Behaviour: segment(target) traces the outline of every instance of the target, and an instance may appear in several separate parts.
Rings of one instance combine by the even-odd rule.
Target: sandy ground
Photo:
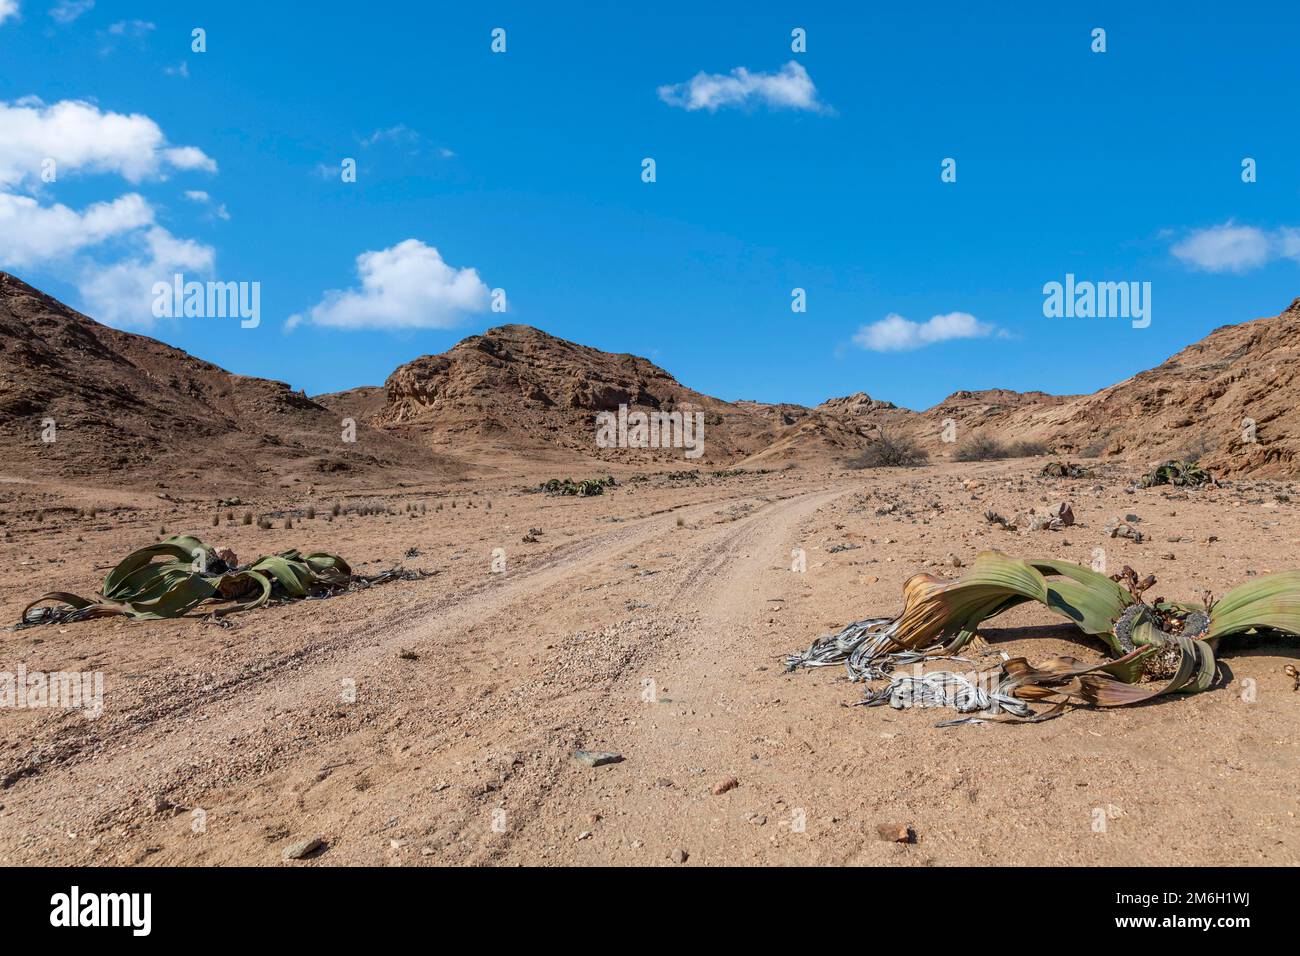
[[[0,633],[0,671],[103,671],[103,716],[53,709],[0,709],[0,864],[630,864],[1300,864],[1296,815],[1300,698],[1282,668],[1297,657],[1295,643],[1221,648],[1225,677],[1213,691],[1129,709],[1074,712],[1039,725],[933,726],[952,712],[844,706],[862,696],[837,667],[786,675],[779,658],[856,618],[897,613],[903,580],[919,569],[956,577],[948,553],[968,564],[983,547],[1090,562],[1101,546],[1113,571],[1126,563],[1160,578],[1156,593],[1187,599],[1297,564],[1300,523],[1289,486],[1258,481],[1212,491],[1126,490],[1133,473],[1070,481],[1035,478],[1041,460],[901,470],[751,474],[624,482],[599,499],[553,498],[527,490],[532,479],[410,488],[366,497],[398,514],[325,518],[335,496],[257,502],[256,514],[298,508],[293,530],[229,523],[212,528],[213,501],[173,487],[157,493],[0,481],[0,617],[13,622],[27,600],[50,588],[93,594],[108,564],[165,532],[190,531],[248,557],[291,546],[340,552],[364,572],[400,563],[438,573],[424,580],[237,615],[228,629],[198,620],[132,624],[111,620]],[[991,647],[1036,659],[1063,653],[1098,660],[1102,645],[1062,627],[1027,639],[1054,618],[1041,608],[1018,608],[986,631]],[[1008,533],[983,521],[987,507],[1007,515],[1072,500],[1079,524],[1063,531]],[[1104,537],[1107,518],[1133,513],[1147,542]],[[620,752],[623,762],[590,769],[573,759],[574,748]],[[301,862],[282,862],[285,847],[319,834],[325,846]],[[914,844],[881,840],[880,824],[911,826]],[[806,573],[790,570],[794,548],[806,551]],[[493,548],[505,549],[506,571],[491,571]]]

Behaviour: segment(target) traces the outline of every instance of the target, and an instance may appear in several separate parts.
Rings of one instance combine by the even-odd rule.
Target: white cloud
[[[74,171],[117,174],[133,183],[162,175],[166,168],[216,172],[216,162],[194,146],[170,147],[157,123],[145,115],[104,112],[90,103],[68,100],[47,105],[33,98],[10,103],[0,101],[0,127],[5,133],[0,139],[0,188],[38,181],[45,159],[54,159],[59,177]]]
[[[814,112],[830,112],[829,107],[819,101],[816,88],[804,67],[796,61],[790,61],[774,73],[751,72],[746,67],[737,67],[728,74],[697,73],[689,82],[660,86],[657,92],[662,102],[691,111],[703,109],[713,112],[720,108],[761,103],[773,108],[803,110]]]
[[[1197,269],[1212,272],[1244,272],[1264,265],[1280,251],[1276,247],[1278,240],[1256,227],[1236,225],[1230,221],[1224,224],[1196,231],[1173,246],[1172,253],[1179,259]]]
[[[385,141],[390,141],[395,143],[411,145],[420,143],[421,137],[419,133],[402,124],[398,124],[389,128],[377,130],[367,137],[361,140],[362,145],[369,147]]]
[[[208,192],[201,190],[187,190],[184,195],[189,200],[209,208],[212,215],[223,220],[230,220],[230,215],[224,203],[218,203],[214,201]]]
[[[285,329],[292,329],[303,322],[343,329],[408,328],[449,328],[456,324],[464,314],[486,310],[491,293],[474,268],[455,268],[444,262],[437,249],[415,239],[409,239],[387,249],[362,253],[356,259],[360,288],[327,292],[322,301],[303,314],[290,316]]]
[[[913,350],[929,345],[956,339],[984,338],[994,334],[1005,336],[1005,332],[988,323],[981,322],[969,313],[954,312],[935,316],[920,324],[893,313],[874,323],[860,327],[853,337],[854,343],[867,350],[884,352]]]
[[[358,142],[367,149],[387,145],[405,149],[411,155],[432,152],[444,159],[453,158],[456,154],[449,148],[434,145],[418,131],[400,123],[393,126],[376,130]]]
[[[116,21],[106,29],[98,32],[97,36],[100,42],[100,56],[108,56],[114,53],[122,41],[126,40],[130,46],[138,50],[144,50],[147,46],[147,39],[157,27],[153,22],[137,19]]]
[[[0,25],[9,19],[18,17],[19,11],[19,7],[18,0],[0,0]]]
[[[199,149],[191,146],[166,148],[163,152],[163,156],[167,163],[180,170],[197,170],[213,173],[217,171],[216,163]]]
[[[73,22],[94,7],[96,0],[60,0],[49,12],[50,17],[59,23],[65,25]]]
[[[153,209],[139,194],[128,194],[110,202],[95,203],[80,213],[62,204],[42,206],[37,200],[23,196],[0,193],[0,263],[7,268],[24,268],[49,260],[67,257],[93,245],[151,224],[154,219]]]
[[[152,22],[138,19],[134,19],[115,22],[110,25],[107,32],[112,35],[138,37],[146,35],[156,29],[156,25]]]
[[[109,265],[87,265],[77,282],[84,303],[83,310],[93,318],[111,326],[146,328],[153,325],[153,287],[158,282],[171,282],[175,273],[183,273],[187,279],[212,275],[215,263],[214,248],[195,241],[176,237],[164,228],[155,226],[137,237],[137,249],[132,256]]]
[[[1300,264],[1300,228],[1284,227],[1278,231],[1277,238],[1279,249],[1279,253],[1282,257],[1291,259]]]
[[[116,174],[131,183],[165,176],[170,169],[216,172],[216,163],[195,146],[171,146],[154,120],[144,115],[105,112],[89,102],[62,101],[49,106],[32,96],[11,103],[0,101],[0,266],[8,268],[51,267],[53,273],[76,282],[82,297],[82,308],[93,317],[112,326],[152,326],[152,287],[179,272],[209,276],[216,262],[213,247],[179,237],[158,225],[152,205],[135,192],[77,210],[59,203],[43,204],[47,160],[53,160],[58,182],[71,172]],[[204,202],[216,215],[225,216],[224,207],[214,203],[205,191],[193,190],[189,198]],[[112,241],[112,255],[125,257],[110,261],[96,249]],[[36,196],[21,195],[14,190],[37,192]]]

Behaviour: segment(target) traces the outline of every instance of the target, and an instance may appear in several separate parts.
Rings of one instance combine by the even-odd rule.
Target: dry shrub
[[[966,462],[998,460],[1010,457],[1010,450],[995,438],[978,432],[957,448],[955,455],[956,460]]]
[[[848,467],[854,470],[881,467],[914,467],[928,462],[928,454],[911,436],[890,434],[882,431],[878,439],[865,449],[860,456],[849,463]]]

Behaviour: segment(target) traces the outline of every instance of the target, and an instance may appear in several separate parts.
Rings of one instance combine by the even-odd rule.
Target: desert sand
[[[10,478],[0,485],[6,532],[0,546],[0,617],[13,622],[26,602],[50,587],[93,594],[108,563],[165,533],[188,531],[249,557],[292,546],[340,552],[363,572],[399,564],[436,573],[425,579],[234,615],[225,628],[198,618],[141,624],[112,619],[0,633],[6,655],[34,669],[104,671],[104,714],[9,709],[0,721],[0,862],[7,864],[445,865],[450,864],[1250,864],[1300,863],[1294,782],[1300,757],[1300,695],[1284,672],[1295,644],[1235,642],[1220,649],[1223,677],[1212,691],[1129,708],[1075,710],[1045,723],[934,726],[951,711],[845,707],[863,694],[837,667],[786,675],[780,657],[855,619],[898,612],[902,582],[919,569],[954,578],[984,548],[1089,562],[1099,546],[1110,564],[1157,574],[1161,594],[1189,599],[1295,563],[1300,526],[1289,482],[1245,479],[1208,489],[1132,488],[1136,470],[1103,461],[1097,479],[1038,478],[1041,458],[903,469],[783,469],[676,477],[650,469],[594,498],[546,496],[524,462],[497,463],[509,476],[367,490],[272,494],[218,511],[206,493]],[[991,649],[1037,659],[1058,654],[1101,660],[1103,648],[1034,605],[998,617],[984,633]],[[1060,531],[1008,532],[983,520],[987,508],[1005,514],[1072,501],[1078,524]],[[1143,543],[1104,535],[1109,518],[1137,514]],[[623,761],[591,768],[574,759],[575,749],[617,752]],[[300,862],[284,864],[285,848],[318,835],[324,844]],[[879,826],[912,828],[913,843],[881,839]],[[240,524],[243,510],[271,517],[273,529]],[[331,515],[333,502],[391,513]],[[806,572],[790,570],[794,548],[806,550]],[[495,548],[505,549],[505,571],[491,570]]]
[[[385,383],[312,398],[281,383],[238,376],[151,339],[107,328],[9,275],[0,274],[0,618],[16,624],[26,604],[50,589],[94,596],[107,570],[133,550],[182,532],[251,559],[292,547],[340,554],[361,574],[401,566],[428,576],[229,616],[136,623],[117,618],[0,631],[4,668],[103,674],[103,710],[0,708],[0,864],[114,864],[1289,864],[1300,862],[1295,815],[1300,696],[1284,668],[1295,659],[1295,640],[1226,641],[1214,689],[1122,709],[1076,709],[1044,723],[938,726],[952,711],[849,706],[864,696],[839,667],[786,673],[782,657],[855,620],[898,614],[903,583],[920,570],[954,579],[985,549],[1070,560],[1158,576],[1155,594],[1186,602],[1298,564],[1296,341],[1300,308],[1219,329],[1154,369],[1089,396],[960,391],[919,413],[859,393],[808,407],[716,399],[691,390],[642,357],[602,353],[522,325],[503,326],[397,368]],[[1030,604],[989,622],[973,666],[995,665],[999,654],[1102,660],[1105,646]],[[704,414],[706,453],[595,446],[594,417],[617,408]],[[1136,480],[1161,458],[1191,448],[1222,478],[1222,486],[1139,488]],[[854,467],[888,432],[930,452],[922,467]],[[1029,441],[1020,458],[960,463],[953,451],[975,434]],[[1077,523],[1059,530],[1008,530],[985,519],[1053,511],[1070,501]],[[548,478],[609,476],[618,482],[596,497],[555,496],[539,489]],[[1085,461],[1093,478],[1043,478],[1043,464],[1061,456]],[[623,759],[589,767],[577,750],[615,753]],[[1144,538],[1113,538],[1106,529],[1125,518]]]

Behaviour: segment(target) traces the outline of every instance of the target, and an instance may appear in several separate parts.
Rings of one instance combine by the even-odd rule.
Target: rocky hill
[[[0,447],[7,472],[32,476],[111,480],[133,485],[191,483],[197,488],[341,480],[355,476],[378,481],[416,468],[456,472],[460,466],[361,423],[356,443],[344,442],[340,416],[284,383],[236,375],[153,339],[103,326],[6,273],[0,273]]]
[[[619,464],[679,461],[713,466],[798,461],[825,463],[861,448],[869,437],[859,424],[839,415],[799,406],[723,401],[690,389],[646,359],[632,355],[607,353],[561,339],[525,325],[506,325],[466,339],[441,355],[423,356],[396,369],[385,383],[386,404],[369,419],[374,424],[452,454],[474,444],[552,457],[560,450],[585,458]],[[703,454],[688,458],[684,448],[600,447],[597,440],[597,415],[603,412],[617,414],[622,406],[630,413],[701,414],[704,424]]]
[[[1119,457],[1145,464],[1194,453],[1221,474],[1295,475],[1300,469],[1300,298],[1279,316],[1221,327],[1157,367],[1090,395],[1066,396],[1004,390],[958,391],[925,412],[914,412],[861,393],[827,400],[817,407],[717,399],[689,388],[646,358],[591,349],[523,325],[507,325],[467,338],[440,355],[424,355],[395,369],[385,383],[312,398],[280,382],[236,375],[153,339],[105,327],[7,274],[0,272],[0,449],[8,474],[116,481],[137,486],[190,482],[196,487],[288,486],[299,482],[349,485],[463,476],[501,468],[741,467],[834,466],[850,462],[885,431],[913,436],[935,456],[948,457],[957,445],[942,440],[945,423],[955,422],[958,440],[983,432],[1000,439],[1038,441],[1059,455]],[[703,453],[687,456],[688,448],[600,447],[598,414],[702,415]],[[346,419],[356,421],[356,442],[342,438]]]
[[[1297,475],[1300,466],[1300,298],[1279,315],[1221,327],[1158,366],[1098,392],[1061,402],[1010,409],[1000,419],[1000,425],[1022,437],[1042,439],[1061,452],[1151,460],[1195,454],[1217,474]]]

